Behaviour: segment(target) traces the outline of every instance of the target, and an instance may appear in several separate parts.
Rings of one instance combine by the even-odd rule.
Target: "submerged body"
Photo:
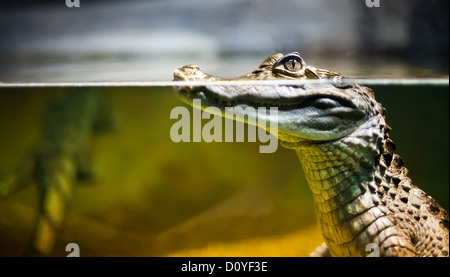
[[[315,208],[325,242],[311,256],[366,256],[369,249],[378,248],[380,256],[449,256],[449,215],[435,200],[413,184],[400,156],[394,153],[395,146],[387,133],[391,130],[385,121],[385,109],[377,102],[371,89],[360,85],[339,85],[335,82],[295,85],[213,85],[219,79],[203,72],[195,65],[189,65],[176,70],[174,76],[177,81],[212,81],[211,86],[177,87],[179,98],[192,105],[192,99],[202,99],[202,108],[213,106],[220,108],[223,114],[226,107],[254,107],[279,107],[276,119],[267,114],[265,120],[276,120],[278,124],[277,136],[283,146],[294,149],[298,155],[314,198]],[[344,76],[338,73],[308,66],[296,52],[285,55],[276,54],[268,58],[255,71],[233,80],[268,80],[339,79]],[[259,116],[254,113],[250,118]]]
[[[63,222],[66,209],[71,197],[74,183],[80,180],[88,179],[92,173],[90,165],[90,155],[88,145],[94,131],[100,128],[107,128],[110,123],[106,110],[100,98],[98,90],[92,89],[80,89],[74,88],[62,93],[57,98],[50,102],[46,109],[42,122],[42,138],[34,150],[33,155],[21,169],[19,174],[15,174],[12,178],[0,181],[0,196],[7,196],[22,187],[34,182],[37,184],[39,193],[39,212],[30,249],[24,255],[48,255],[52,252],[57,233]]]

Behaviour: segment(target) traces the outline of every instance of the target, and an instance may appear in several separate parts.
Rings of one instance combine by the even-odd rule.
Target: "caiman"
[[[174,81],[203,81],[201,85],[175,86],[180,100],[192,105],[194,99],[201,99],[202,109],[211,106],[218,107],[224,117],[226,107],[241,107],[243,112],[248,107],[278,107],[276,118],[267,113],[266,120],[278,120],[277,136],[282,146],[295,150],[299,158],[314,199],[315,210],[325,243],[318,247],[310,256],[367,256],[369,249],[377,249],[378,255],[388,257],[421,256],[449,256],[449,214],[434,199],[412,183],[402,158],[394,152],[397,148],[387,133],[392,129],[385,123],[385,108],[375,100],[374,92],[368,87],[358,84],[345,84],[342,74],[309,66],[296,52],[285,55],[278,53],[268,57],[255,71],[232,80],[290,80],[333,79],[325,82],[303,82],[299,85],[279,84],[273,85],[258,84],[214,85],[214,81],[225,81],[201,71],[197,65],[187,65],[174,71]],[[243,114],[241,118],[255,118],[257,114]],[[205,86],[204,81],[213,83]]]
[[[0,182],[0,196],[4,197],[33,182],[37,183],[39,194],[39,212],[31,244],[23,255],[47,255],[51,254],[57,233],[63,223],[64,215],[72,194],[73,186],[77,181],[86,180],[92,176],[88,146],[94,130],[98,131],[110,128],[112,123],[106,105],[102,100],[97,89],[83,88],[73,88],[62,93],[50,102],[44,113],[42,123],[42,138],[34,150],[33,157],[23,164],[19,172]]]

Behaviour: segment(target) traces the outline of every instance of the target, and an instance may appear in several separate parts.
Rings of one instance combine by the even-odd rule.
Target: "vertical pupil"
[[[299,62],[295,59],[290,59],[285,62],[285,68],[291,71],[295,71],[299,69],[298,68],[297,62]]]
[[[295,69],[295,60],[291,60],[292,69]]]

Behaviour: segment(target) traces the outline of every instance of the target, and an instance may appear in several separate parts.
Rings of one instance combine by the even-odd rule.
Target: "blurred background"
[[[28,1],[3,1],[0,10],[0,81],[63,81],[172,80],[172,70],[186,64],[197,63],[205,70],[224,77],[234,77],[254,69],[264,58],[277,52],[287,52],[298,51],[311,65],[326,67],[350,76],[393,77],[422,77],[448,73],[448,33],[448,0],[410,0],[380,1],[380,7],[368,8],[365,0],[287,0],[279,1],[257,0],[180,0],[122,1],[80,0],[80,8],[67,8],[64,0]]]
[[[216,0],[105,1],[80,0],[81,8],[67,8],[64,1],[25,1],[1,1],[0,10],[0,82],[30,82],[89,81],[171,81],[174,69],[187,64],[197,63],[206,72],[223,77],[235,77],[255,69],[266,57],[275,53],[298,51],[310,65],[340,72],[351,77],[380,78],[448,78],[448,0],[380,0],[380,8],[368,8],[363,0]],[[65,247],[68,242],[78,242],[82,256],[306,256],[323,242],[315,217],[312,197],[295,152],[281,147],[273,154],[259,154],[259,143],[172,143],[169,134],[174,121],[169,118],[170,111],[176,106],[186,106],[178,100],[171,87],[119,88],[100,88],[103,99],[110,107],[116,127],[112,132],[93,137],[90,146],[95,179],[85,184],[77,184],[51,256],[66,256]],[[448,210],[449,204],[449,99],[448,86],[430,86],[373,86],[376,96],[387,110],[387,122],[394,130],[389,134],[397,145],[397,153],[403,157],[414,184],[422,188]],[[0,86],[0,180],[21,170],[42,136],[42,117],[51,102],[67,91],[62,88],[24,88],[8,89]],[[0,256],[24,256],[29,246],[36,221],[38,201],[36,184],[32,184],[5,199],[0,199]]]

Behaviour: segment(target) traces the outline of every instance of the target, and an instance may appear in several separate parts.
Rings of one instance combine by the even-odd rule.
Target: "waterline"
[[[239,85],[292,85],[315,84],[334,84],[339,85],[358,84],[370,86],[371,85],[391,85],[414,86],[420,85],[435,86],[449,86],[449,79],[441,78],[386,78],[371,79],[351,78],[343,78],[341,79],[319,79],[297,80],[252,80],[248,81],[224,80],[211,82],[203,81],[130,81],[108,82],[21,82],[0,82],[0,88],[20,88],[65,87],[157,87],[206,86]]]

